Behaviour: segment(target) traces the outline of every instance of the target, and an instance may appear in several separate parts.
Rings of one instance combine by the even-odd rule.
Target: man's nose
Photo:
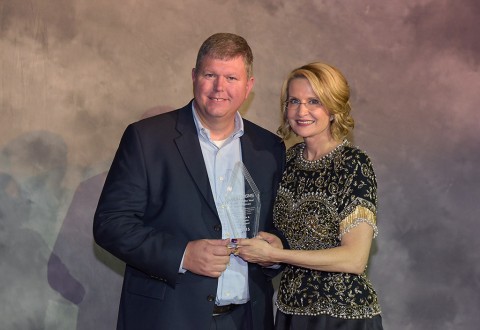
[[[224,88],[225,80],[224,78],[219,76],[219,77],[216,78],[214,85],[215,90],[218,91],[223,91]]]

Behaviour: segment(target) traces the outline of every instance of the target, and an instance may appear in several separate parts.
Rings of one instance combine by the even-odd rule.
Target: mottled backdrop
[[[254,49],[256,84],[249,106],[243,109],[244,116],[274,132],[279,123],[278,99],[281,82],[290,69],[313,60],[323,60],[341,68],[352,85],[355,122],[354,142],[367,151],[373,159],[379,182],[379,235],[371,255],[370,276],[379,294],[386,329],[477,329],[480,322],[480,266],[479,213],[480,111],[480,44],[478,34],[479,1],[469,0],[322,1],[160,0],[36,0],[0,0],[0,329],[114,329],[123,264],[95,246],[91,233],[92,216],[103,181],[124,128],[134,120],[185,105],[191,99],[191,72],[200,43],[213,32],[235,32],[245,37]]]

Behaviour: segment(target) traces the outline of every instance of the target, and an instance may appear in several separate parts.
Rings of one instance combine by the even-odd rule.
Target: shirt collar
[[[234,124],[234,130],[232,134],[225,140],[226,143],[233,139],[240,138],[244,133],[244,125],[243,120],[238,110],[235,115]],[[198,136],[202,136],[211,142],[210,135],[210,130],[204,127],[195,109],[194,102],[192,102],[192,112],[197,131]]]

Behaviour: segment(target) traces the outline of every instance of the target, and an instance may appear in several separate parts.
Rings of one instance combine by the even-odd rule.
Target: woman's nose
[[[297,112],[300,115],[304,115],[309,113],[309,111],[305,103],[300,103],[298,107]]]

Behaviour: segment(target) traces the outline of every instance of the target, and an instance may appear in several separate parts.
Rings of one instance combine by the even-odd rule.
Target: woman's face
[[[330,115],[328,110],[322,105],[320,100],[315,94],[309,82],[306,78],[295,78],[290,81],[288,88],[287,111],[287,119],[290,126],[297,135],[305,139],[310,138],[327,137],[331,137],[330,126]]]

